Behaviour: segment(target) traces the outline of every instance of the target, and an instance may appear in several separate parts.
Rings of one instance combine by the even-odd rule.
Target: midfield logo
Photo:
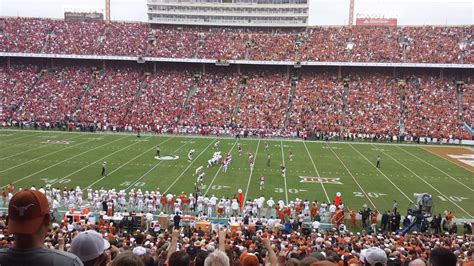
[[[300,181],[300,182],[307,183],[322,183],[337,184],[342,185],[343,183],[339,181],[341,179],[339,178],[327,178],[317,177],[303,176],[299,176],[301,180]]]
[[[47,140],[40,143],[49,144],[60,144],[67,145],[71,143],[69,141],[59,140]]]
[[[169,160],[175,160],[179,159],[179,156],[173,155],[169,156],[161,156],[159,157],[155,156],[154,158],[158,160],[168,161]]]

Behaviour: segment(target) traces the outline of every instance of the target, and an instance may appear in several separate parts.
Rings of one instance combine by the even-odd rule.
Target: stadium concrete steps
[[[140,96],[142,92],[148,85],[146,81],[146,77],[150,74],[145,73],[142,80],[140,81],[138,89],[133,98],[133,99],[127,107],[127,110],[123,118],[123,121],[128,121],[126,120],[130,112],[132,107],[135,105],[137,100]]]
[[[30,87],[26,90],[25,95],[15,111],[15,113],[20,114],[23,112],[24,106],[27,101],[28,101],[29,95],[34,89],[35,86],[42,76],[43,72],[48,70],[41,68],[40,68],[38,72],[36,73],[35,78],[35,79]]]
[[[347,101],[348,96],[349,92],[349,86],[343,86],[342,106],[341,119],[341,132],[344,132],[344,128],[346,119]]]
[[[77,101],[73,109],[71,110],[70,117],[73,117],[77,111],[79,107],[82,100],[87,93],[93,85],[94,81],[95,81],[97,76],[102,76],[106,73],[101,70],[102,71],[94,71],[93,69],[93,73],[92,73],[88,83],[84,88],[84,89],[81,95]]]
[[[288,96],[287,110],[285,114],[284,127],[285,130],[287,128],[290,121],[291,114],[293,106],[293,102],[294,94],[296,90],[297,84],[297,78],[291,78],[290,81],[290,87],[289,91]]]
[[[180,124],[179,123],[182,117],[185,112],[187,105],[190,99],[194,94],[196,91],[197,81],[196,84],[190,87],[188,91],[187,96],[185,100],[182,105],[182,108],[176,122],[176,124]]]

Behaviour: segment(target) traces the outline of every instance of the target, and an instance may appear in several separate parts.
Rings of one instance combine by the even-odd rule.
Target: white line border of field
[[[430,187],[435,191],[439,193],[440,195],[444,197],[450,202],[466,214],[471,218],[474,217],[470,214],[456,203],[449,198],[440,191],[433,186],[428,182],[422,178],[417,174],[414,172],[409,168],[387,153],[383,151],[380,152],[384,153],[384,154],[389,157],[400,165],[406,169]]]
[[[349,146],[365,159],[372,166],[388,180],[401,194],[407,198],[410,203],[414,204],[414,203],[410,197],[409,197],[386,175],[378,168],[364,155],[358,150],[354,148],[350,143]]]
[[[442,173],[448,177],[449,177],[461,185],[465,187],[471,191],[472,193],[474,190],[474,189],[471,188],[457,179],[450,175],[444,171],[428,162],[412,153],[406,150],[399,147],[397,147],[397,148],[414,157],[435,169]],[[455,163],[448,160],[446,158],[442,158],[450,162],[454,164]],[[437,155],[440,157],[443,157],[441,156]],[[457,165],[456,163],[455,165]]]
[[[364,195],[365,197],[376,210],[380,213],[378,210],[378,209],[374,203],[362,187],[354,176],[349,169],[342,160],[327,142],[326,141],[326,146],[331,150],[334,155],[340,162],[352,178],[353,180],[359,188]]]
[[[315,171],[316,171],[317,177],[319,178],[321,177],[313,159],[311,154],[310,153],[304,140],[302,141],[307,152],[309,156]],[[320,182],[322,188],[324,192],[328,202],[332,202],[331,201],[324,186],[323,182]]]
[[[19,179],[16,180],[10,183],[14,184],[19,182],[30,177],[43,172],[64,162],[72,159],[81,155],[97,149],[102,147],[113,143],[119,140],[126,138],[126,136],[124,136],[124,137],[116,139],[116,140],[102,144],[102,145],[96,147],[80,153],[78,154],[63,160],[59,162],[42,169],[36,172]],[[8,185],[6,185],[0,188],[4,188]]]
[[[244,198],[243,202],[246,202],[247,195],[250,185],[252,177],[252,176],[254,169],[257,156],[259,147],[261,141],[259,138],[257,145],[253,161],[253,166],[251,167],[248,181],[246,189],[244,196]]]
[[[104,179],[108,177],[114,173],[130,163],[131,162],[142,156],[146,153],[153,149],[157,148],[153,145],[154,146],[137,155],[123,164],[116,168],[108,174],[107,175],[96,180],[92,183],[86,186],[83,190],[84,192],[87,188],[91,187]],[[165,143],[171,139],[172,138],[167,138],[156,145],[161,145]],[[138,141],[137,143],[139,143]]]
[[[222,164],[221,164],[213,178],[211,182],[208,186],[205,193],[203,194],[206,195],[208,193],[215,180],[222,168]],[[228,153],[230,154],[238,142],[238,140],[236,139],[233,145],[229,151]]]
[[[180,179],[194,163],[217,139],[218,138],[214,138],[204,149],[197,157],[192,160],[192,161],[183,171],[172,183],[163,193],[164,196]]]
[[[360,141],[356,140],[352,142],[350,141],[336,141],[314,140],[305,140],[309,142],[320,143],[325,143],[346,144],[365,145],[369,145],[374,144],[391,146],[392,145],[405,146],[428,147],[440,147],[451,148],[468,147],[472,147],[465,144],[428,144],[406,143],[398,143],[376,142],[377,143]],[[72,131],[74,132],[64,131],[44,131],[25,129],[22,130],[18,129],[8,129],[2,128],[0,131],[9,132],[7,131],[30,132],[52,132],[66,134],[81,134],[88,135],[86,134],[97,135],[121,135],[136,136],[136,132],[105,132],[99,131],[91,133],[89,132],[80,132]],[[196,134],[171,134],[161,133],[163,134],[142,133],[142,136],[170,137],[183,138],[183,137],[198,138],[206,138],[211,139],[216,137],[214,136],[204,136]],[[301,141],[300,138],[269,137],[264,140],[279,142],[279,141],[296,142]],[[232,140],[236,138],[232,136],[219,135],[219,139],[225,140],[227,139]],[[250,137],[243,139],[245,140],[258,140],[259,137],[250,136]]]
[[[288,198],[288,193],[287,184],[286,173],[285,171],[285,175],[283,175],[284,180],[284,184],[285,190],[286,202],[284,203],[288,204],[289,203]],[[280,141],[280,144],[282,156],[282,161],[285,168],[286,171],[286,167],[284,156],[283,145],[283,141]]]

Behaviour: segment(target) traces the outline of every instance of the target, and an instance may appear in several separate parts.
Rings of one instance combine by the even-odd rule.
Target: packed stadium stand
[[[472,42],[474,29],[472,25],[468,26],[368,27],[360,27],[352,30],[347,27],[311,27],[304,29],[265,29],[161,25],[150,26],[143,23],[132,23],[112,22],[108,24],[91,21],[71,21],[29,18],[7,18],[3,29],[0,52],[21,52],[90,55],[119,55],[182,58],[275,60],[287,60],[337,62],[348,61],[349,56],[345,46],[350,40],[354,45],[350,57],[353,62],[403,62],[401,42],[406,39],[408,46],[405,62],[428,63],[460,63],[458,43],[463,39]],[[474,59],[468,46],[464,51],[463,63],[472,64]]]
[[[231,134],[235,131],[245,131],[254,136],[297,137],[302,130],[313,134],[322,132],[343,138],[356,136],[365,138],[424,137],[458,139],[472,139],[472,134],[465,129],[465,124],[473,126],[474,78],[471,68],[443,69],[438,67],[350,66],[295,66],[302,62],[420,63],[465,65],[474,63],[472,46],[459,50],[459,40],[474,41],[474,26],[346,27],[256,28],[154,25],[144,23],[83,21],[30,18],[5,18],[0,31],[0,53],[19,53],[2,57],[0,71],[0,126],[62,127],[67,124],[87,131],[92,123],[97,130],[201,134],[205,132]],[[384,222],[377,220],[381,214],[366,207],[361,210],[362,227],[356,226],[356,210],[350,210],[347,226],[364,231],[353,233],[342,223],[332,221],[335,214],[347,211],[343,203],[295,201],[290,203],[271,199],[256,198],[245,202],[235,197],[219,199],[187,192],[177,196],[156,191],[142,193],[88,188],[47,188],[38,188],[47,198],[53,220],[52,228],[44,227],[44,246],[76,254],[80,260],[67,265],[100,265],[246,265],[405,265],[416,260],[437,265],[473,265],[472,223],[464,223],[464,235],[457,235],[458,228],[450,212],[436,215],[428,224],[419,225],[423,233],[404,234],[401,228],[406,228],[417,219],[400,216],[395,207]],[[95,257],[78,250],[76,238],[87,229],[98,231],[99,250],[89,250]],[[16,242],[7,223],[6,212],[0,215],[0,248],[14,247]],[[2,190],[3,207],[15,200],[13,195],[20,190],[11,184]],[[211,228],[211,222],[224,216],[230,220],[226,228]],[[109,56],[105,58],[57,59],[56,55]],[[222,64],[176,61],[172,59],[213,59]],[[0,252],[0,265],[12,265],[5,254]],[[227,60],[246,60],[245,64],[226,64]],[[64,216],[59,215],[60,207],[73,210]],[[144,62],[144,57],[163,60],[159,62]],[[90,223],[89,213],[101,213]],[[88,189],[88,197],[83,202],[82,191]],[[26,234],[18,226],[16,234]],[[151,222],[159,212],[158,222]],[[82,209],[79,215],[73,208]],[[106,245],[113,247],[104,252]],[[115,59],[110,56],[128,57]]]

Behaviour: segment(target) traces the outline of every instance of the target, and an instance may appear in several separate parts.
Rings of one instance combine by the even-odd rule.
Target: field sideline
[[[178,193],[182,192],[192,193],[196,178],[192,175],[198,166],[206,166],[214,151],[214,143],[220,140],[220,149],[223,154],[231,152],[233,159],[228,171],[224,173],[220,167],[206,168],[203,191],[211,195],[232,197],[240,187],[247,199],[262,195],[290,202],[296,198],[323,201],[333,200],[337,191],[341,193],[346,206],[358,210],[364,203],[381,211],[391,209],[393,199],[397,200],[399,209],[403,211],[414,201],[413,193],[427,192],[433,196],[436,214],[450,209],[457,218],[470,219],[474,218],[474,172],[468,166],[423,149],[431,145],[403,145],[379,143],[337,142],[319,142],[295,140],[265,139],[242,139],[189,136],[143,136],[139,138],[131,134],[71,133],[51,131],[15,130],[0,130],[0,186],[4,187],[12,181],[16,188],[34,186],[39,187],[48,182],[55,186],[104,188],[153,190],[158,186],[162,192]],[[179,160],[156,160],[154,156],[157,144],[161,149],[161,155],[177,155]],[[254,154],[255,166],[251,169],[248,163],[247,151]],[[107,161],[107,177],[100,177],[101,163]],[[265,190],[259,191],[259,175],[265,175]],[[189,149],[195,149],[194,160],[190,163],[186,159]],[[271,157],[271,165],[267,167],[267,154],[264,143],[268,143]],[[280,173],[280,162],[287,165],[286,179]],[[381,156],[381,168],[375,168],[377,154]],[[242,144],[243,152],[239,157],[236,143]],[[432,145],[432,147],[444,147],[448,153],[453,146]],[[463,153],[474,154],[472,149],[466,148]],[[289,157],[289,148],[293,153],[293,161]]]

